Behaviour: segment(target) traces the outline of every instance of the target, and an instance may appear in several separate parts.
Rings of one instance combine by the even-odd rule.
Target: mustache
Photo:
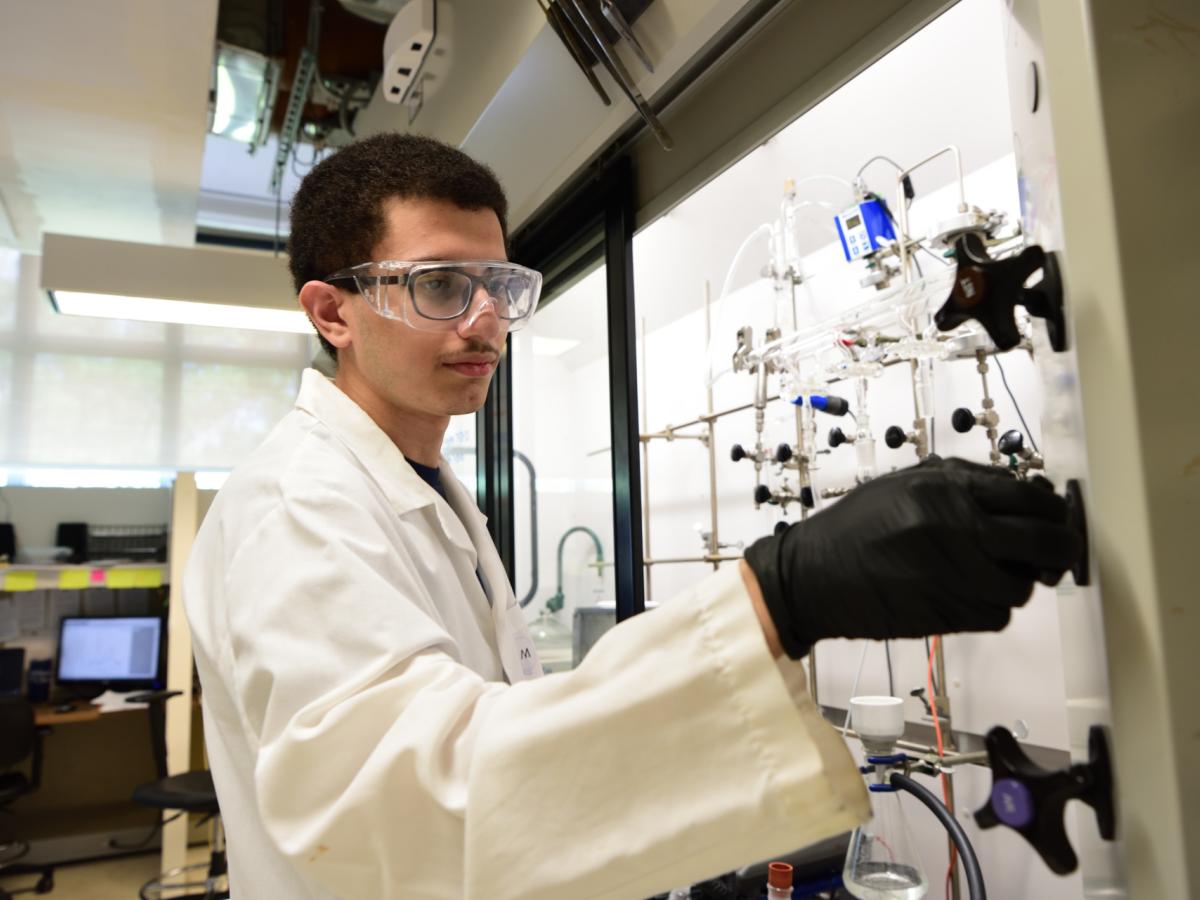
[[[474,337],[466,339],[465,344],[458,352],[463,353],[491,354],[501,358],[505,355],[507,348],[507,341],[503,342],[497,347],[484,340]]]

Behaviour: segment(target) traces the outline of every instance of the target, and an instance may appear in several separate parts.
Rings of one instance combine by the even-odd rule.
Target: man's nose
[[[475,289],[470,306],[460,319],[457,331],[461,337],[477,337],[492,343],[503,334],[507,327],[506,321],[500,318],[497,301],[480,285]]]

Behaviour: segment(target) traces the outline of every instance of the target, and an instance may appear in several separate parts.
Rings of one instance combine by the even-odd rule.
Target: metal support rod
[[[648,567],[655,565],[693,563],[711,563],[716,564],[722,562],[738,561],[742,559],[742,555],[734,555],[713,553],[694,557],[684,557],[655,559],[645,558],[642,564]]]
[[[987,361],[987,351],[979,348],[976,352],[977,370],[981,379],[983,397],[982,406],[986,415],[994,409],[994,402],[990,396],[987,378],[989,367]],[[999,464],[1002,458],[998,448],[998,434],[994,418],[988,418],[986,432],[990,445],[990,461],[994,464]]]
[[[674,426],[669,426],[662,431],[651,433],[644,433],[640,435],[640,440],[644,443],[654,440],[664,440],[668,441],[683,440],[694,440],[703,443],[707,443],[709,439],[708,434],[677,434]]]
[[[673,431],[678,431],[687,428],[708,423],[724,417],[738,413],[755,407],[757,403],[751,402],[695,418],[679,425],[671,426]],[[770,403],[780,399],[780,395],[771,395],[766,398],[766,403]]]
[[[920,363],[916,358],[910,361],[910,375],[914,407],[914,418],[913,423],[915,438],[915,447],[918,458],[922,459],[929,454],[929,438],[927,430],[920,397],[919,379]]]
[[[643,564],[651,555],[648,440],[658,435],[649,435],[644,433],[648,426],[648,378],[645,318],[641,317],[639,321],[639,328],[641,339],[641,365],[642,385],[640,393],[641,423],[640,449],[642,464],[641,488],[642,492],[643,548]],[[647,602],[652,601],[652,580],[650,571],[648,567],[643,570],[645,598]]]
[[[706,424],[709,471],[710,503],[710,530],[708,550],[710,556],[716,556],[720,548],[718,533],[718,508],[716,474],[716,460],[715,427],[712,419],[714,400],[712,383],[706,385],[706,413],[710,417]],[[705,345],[706,349],[711,341],[711,288],[707,278],[704,282]],[[719,561],[714,561],[713,566],[715,572],[719,567]]]
[[[763,438],[765,423],[765,410],[767,405],[768,377],[766,362],[761,362],[755,371],[756,381],[755,401],[753,405],[755,412],[755,450],[753,456],[756,488],[762,484],[762,471],[764,467],[765,449],[763,442]],[[756,510],[759,505],[756,498],[755,504]]]

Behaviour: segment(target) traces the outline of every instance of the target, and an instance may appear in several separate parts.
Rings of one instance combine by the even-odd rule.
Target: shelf
[[[79,565],[16,565],[0,566],[0,591],[13,593],[40,590],[80,590],[94,588],[117,589],[152,589],[164,586],[168,581],[168,564],[152,562],[109,564],[95,563]]]

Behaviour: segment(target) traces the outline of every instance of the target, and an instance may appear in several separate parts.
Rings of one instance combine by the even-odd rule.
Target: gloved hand
[[[745,560],[756,577],[785,652],[794,660],[804,656],[818,639],[834,637],[883,639],[1002,629],[1009,621],[1011,609],[1026,603],[1036,579],[1054,585],[1082,552],[1081,537],[1067,525],[1066,503],[1044,482],[1021,482],[999,469],[958,460],[930,458],[918,465],[867,482],[830,507],[776,535],[759,540],[746,551]]]

